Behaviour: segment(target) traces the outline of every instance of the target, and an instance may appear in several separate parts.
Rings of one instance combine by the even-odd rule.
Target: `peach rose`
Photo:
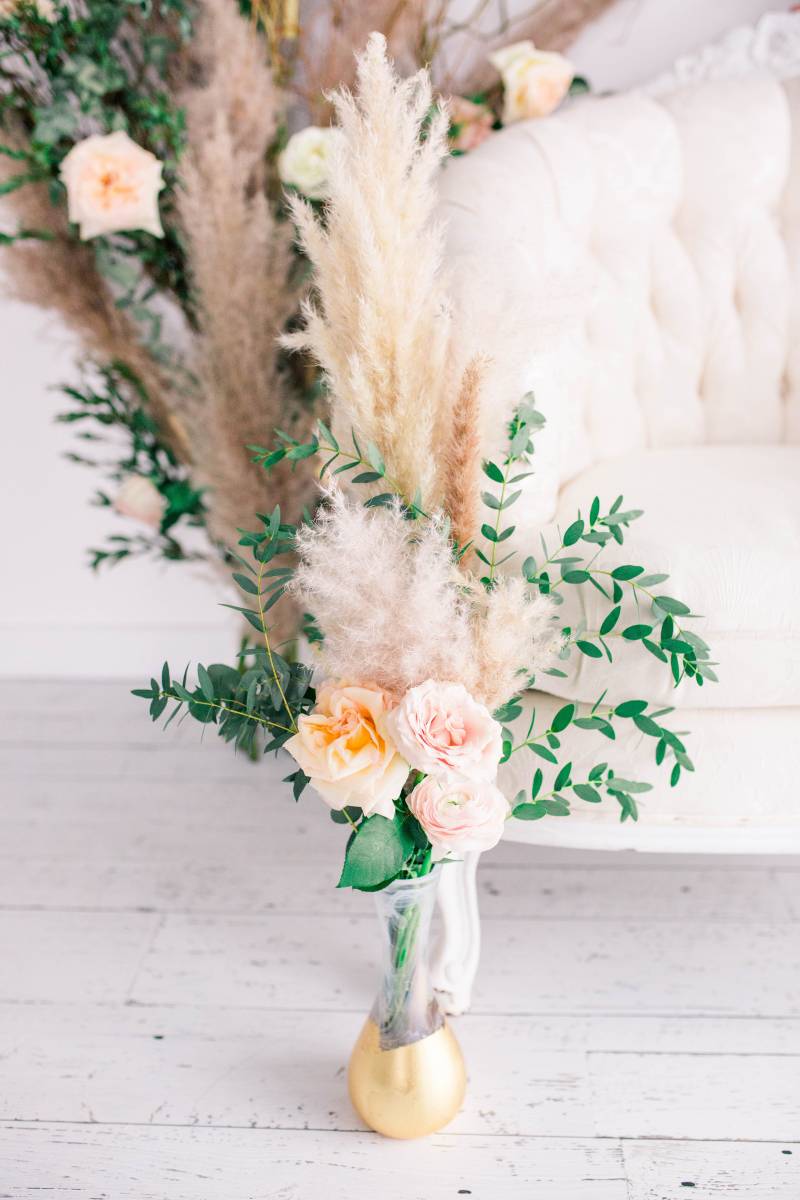
[[[495,116],[486,105],[479,104],[462,97],[455,96],[450,98],[448,105],[451,124],[454,129],[449,143],[453,149],[465,152],[475,149],[491,134]]]
[[[93,135],[77,143],[61,162],[60,175],[67,190],[69,219],[80,226],[80,238],[84,240],[119,231],[142,230],[161,237],[163,233],[158,206],[158,193],[163,188],[162,164],[158,158],[137,144],[122,130],[108,135]]]
[[[339,683],[325,683],[319,691],[314,711],[298,718],[298,732],[284,744],[323,799],[331,808],[339,810],[347,806],[358,806],[367,815],[378,813],[390,819],[394,816],[394,800],[399,794],[408,776],[409,766],[397,751],[388,731],[387,719],[392,700],[388,694],[377,688]]]
[[[133,518],[153,527],[157,528],[162,520],[167,503],[166,499],[158,490],[150,479],[144,476],[132,474],[123,481],[112,503],[114,510],[121,515]]]
[[[489,60],[501,74],[504,87],[503,123],[508,124],[521,119],[548,115],[556,109],[568,91],[574,75],[574,68],[567,58],[557,53],[538,51],[532,41],[521,41],[490,54]]]
[[[472,779],[494,779],[502,752],[501,726],[494,720],[486,707],[474,700],[462,684],[427,681],[409,690],[388,718],[390,732],[399,750],[413,767],[430,775],[453,773]]]
[[[485,780],[472,781],[457,777],[439,778],[428,776],[414,788],[407,798],[407,806],[420,823],[433,847],[433,859],[438,860],[452,853],[464,853],[468,851],[485,851],[495,846],[502,836],[509,809],[505,796],[493,783]]]

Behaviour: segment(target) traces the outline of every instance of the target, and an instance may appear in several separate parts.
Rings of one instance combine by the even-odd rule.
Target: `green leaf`
[[[497,465],[488,460],[483,462],[482,468],[485,474],[493,481],[500,484],[504,483],[504,477],[503,473]]]
[[[251,579],[243,574],[236,572],[232,576],[240,588],[247,593],[253,595],[258,595],[259,590],[257,584]]]
[[[560,733],[569,726],[574,716],[576,708],[575,704],[569,703],[557,711],[550,725],[550,729],[556,733]],[[558,785],[556,785],[556,790],[558,789]]]
[[[214,702],[216,698],[213,683],[206,668],[202,665],[198,665],[198,680],[203,694],[206,700],[210,702]]]
[[[598,518],[600,510],[600,502],[599,497],[594,497],[590,509],[589,521],[592,526],[595,524]]]
[[[687,615],[691,611],[688,605],[680,601],[667,596],[656,596],[653,601],[664,612],[673,615]]]
[[[528,745],[531,752],[544,760],[553,764],[557,764],[557,758],[550,750],[543,746],[534,743]]]
[[[583,534],[585,526],[583,520],[579,518],[568,526],[563,537],[563,546],[570,546],[576,543]]]
[[[611,573],[613,578],[619,581],[628,581],[643,573],[644,568],[640,566],[628,565],[624,565],[614,569]]]
[[[366,455],[367,460],[376,472],[381,476],[385,475],[386,470],[384,461],[378,448],[373,442],[368,442]]]
[[[615,715],[624,718],[631,718],[637,716],[645,711],[649,703],[642,700],[631,700],[623,702],[615,707]]]
[[[535,800],[542,787],[543,779],[543,774],[541,769],[537,768],[534,774],[531,787],[531,799]]]
[[[637,793],[643,793],[652,790],[652,785],[647,783],[623,779],[615,777],[608,781],[606,785],[609,790],[619,790],[630,794]]]
[[[590,579],[590,572],[580,569],[573,569],[563,573],[562,578],[564,582],[571,584],[582,584],[586,582]]]
[[[576,644],[578,650],[588,657],[593,658],[602,658],[602,650],[593,643],[582,640],[578,640]]]
[[[595,788],[588,784],[579,784],[572,785],[572,789],[578,797],[586,802],[593,803],[598,803],[602,801],[602,796]]]
[[[639,640],[646,638],[652,633],[652,626],[641,624],[636,624],[626,628],[622,632],[622,637],[630,641]]]
[[[356,889],[375,888],[394,877],[401,870],[406,854],[406,845],[397,823],[377,814],[363,821],[348,847],[338,887],[351,887]]]
[[[321,420],[318,419],[317,423],[319,432],[325,439],[328,445],[333,449],[338,452],[340,448],[338,443],[329,427]]]
[[[599,631],[601,635],[607,635],[615,626],[621,614],[621,606],[616,606],[609,611],[604,619],[600,627]]]
[[[547,810],[543,801],[537,801],[533,803],[522,803],[513,808],[512,812],[512,816],[518,819],[525,820],[536,820],[544,818],[547,814]]]
[[[569,784],[572,767],[572,763],[568,762],[562,767],[558,773],[555,781],[553,790],[557,792]]]

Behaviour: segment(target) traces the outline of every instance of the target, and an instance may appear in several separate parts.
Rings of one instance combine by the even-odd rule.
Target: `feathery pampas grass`
[[[398,696],[428,678],[459,682],[492,709],[526,685],[528,676],[547,666],[559,644],[553,623],[553,606],[546,596],[531,593],[522,580],[500,578],[491,593],[457,569],[443,518],[418,523],[407,521],[399,505],[368,509],[347,498],[337,487],[328,492],[328,506],[319,511],[314,525],[302,527],[298,534],[299,561],[292,589],[326,632],[320,651],[320,669],[325,678],[372,681]]]
[[[287,346],[307,348],[324,370],[330,390],[333,433],[346,439],[352,431],[380,447],[391,480],[409,500],[418,492],[429,507],[440,501],[441,490],[433,451],[448,420],[458,381],[450,312],[440,270],[443,247],[442,231],[431,220],[437,197],[435,179],[447,149],[448,117],[443,109],[432,110],[432,88],[426,71],[404,81],[397,78],[387,60],[384,37],[373,33],[357,65],[358,90],[355,98],[344,90],[332,98],[341,130],[332,158],[325,223],[316,220],[310,207],[296,200],[293,209],[302,245],[314,265],[317,302],[304,305],[304,330],[286,339]]]
[[[299,289],[292,277],[292,227],[274,216],[266,192],[266,157],[284,107],[265,58],[264,44],[254,24],[242,16],[232,0],[203,0],[186,74],[187,83],[179,99],[186,112],[187,146],[181,165],[182,186],[177,197],[187,254],[187,264],[198,310],[199,331],[195,349],[200,386],[189,409],[188,424],[201,480],[210,486],[210,528],[213,536],[229,546],[238,542],[237,529],[250,527],[253,513],[271,508],[278,499],[290,520],[297,519],[310,492],[310,470],[277,471],[271,479],[251,461],[245,445],[267,441],[274,427],[291,425],[289,387],[279,371],[276,339],[299,304]]]

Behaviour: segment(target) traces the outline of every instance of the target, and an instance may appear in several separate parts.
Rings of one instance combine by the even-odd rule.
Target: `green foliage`
[[[96,380],[81,387],[64,386],[62,390],[72,402],[72,407],[58,416],[58,420],[76,429],[78,438],[86,448],[103,446],[117,452],[111,457],[99,458],[90,454],[71,452],[67,457],[79,464],[102,469],[107,479],[118,485],[132,474],[148,478],[164,498],[165,508],[158,530],[134,535],[113,534],[106,548],[90,550],[91,566],[113,565],[133,556],[151,555],[173,560],[184,560],[196,557],[180,542],[179,529],[205,525],[205,506],[201,492],[193,487],[184,468],[178,461],[170,447],[164,444],[149,411],[146,393],[140,380],[125,364],[117,362],[97,370]],[[103,489],[96,493],[95,503],[106,508],[113,504],[113,496]]]
[[[0,22],[0,129],[12,119],[30,139],[24,149],[0,145],[0,151],[20,162],[19,171],[5,186],[5,191],[33,182],[48,182],[53,203],[64,205],[66,195],[58,177],[61,163],[74,144],[90,133],[109,133],[120,129],[163,161],[165,186],[160,201],[165,216],[172,211],[178,161],[184,142],[184,115],[172,100],[165,81],[172,53],[190,32],[193,4],[186,0],[90,0],[78,10],[60,3],[55,21],[42,20],[33,5],[21,6]],[[166,221],[163,240],[139,231],[95,239],[97,251],[117,258],[132,257],[155,286],[176,296],[185,308],[191,306],[183,252],[176,233]],[[144,304],[145,290],[140,290],[139,303]]]
[[[259,515],[260,529],[242,534],[240,545],[250,550],[253,561],[237,555],[234,579],[250,604],[234,606],[263,638],[263,644],[247,652],[256,656],[251,668],[198,667],[195,690],[173,680],[166,664],[161,678],[135,693],[148,700],[154,721],[161,716],[169,700],[177,702],[169,720],[183,707],[198,723],[218,723],[220,734],[253,754],[263,733],[265,750],[278,750],[297,731],[297,719],[312,707],[314,696],[309,669],[282,659],[272,648],[265,616],[287,590],[293,569],[278,561],[293,550],[297,528],[283,522],[277,506],[270,515]],[[658,591],[668,576],[646,573],[644,567],[627,563],[606,569],[596,564],[606,547],[622,545],[630,523],[642,515],[638,509],[624,509],[622,495],[606,511],[598,497],[566,527],[553,554],[543,542],[543,560],[526,557],[520,570],[530,587],[559,601],[561,587],[590,586],[603,595],[608,607],[597,631],[565,629],[564,657],[574,647],[587,657],[613,659],[607,643],[617,635],[664,661],[674,677],[713,678],[704,641],[678,626],[675,619],[692,617],[688,605]],[[682,737],[662,723],[672,708],[654,709],[645,700],[628,700],[616,706],[604,705],[604,695],[587,711],[568,701],[558,708],[545,728],[537,732],[534,709],[524,736],[518,741],[510,727],[523,713],[522,697],[516,694],[493,714],[502,727],[503,763],[525,748],[536,762],[529,792],[518,793],[511,814],[522,820],[569,816],[575,802],[597,804],[608,798],[618,805],[621,821],[638,819],[638,801],[653,785],[620,774],[605,760],[577,778],[562,741],[571,730],[586,731],[615,743],[620,723],[631,722],[642,735],[653,739],[655,766],[667,765],[672,785],[694,768]],[[432,846],[405,802],[410,789],[425,776],[413,772],[396,801],[393,819],[349,807],[332,813],[333,821],[351,827],[339,886],[369,891],[385,887],[394,879],[425,874],[431,867]],[[365,505],[401,503],[410,521],[428,520],[417,499],[408,504],[390,479],[380,449],[351,435],[352,447],[343,448],[322,421],[311,438],[302,442],[279,430],[273,448],[251,447],[255,461],[269,471],[280,462],[295,463],[319,454],[324,459],[320,473],[347,474],[353,484],[369,487]],[[516,485],[529,475],[534,436],[545,423],[527,395],[508,426],[508,450],[501,462],[485,461],[482,471],[497,490],[482,493],[491,517],[481,529],[486,546],[475,551],[487,570],[481,580],[487,591],[496,587],[496,571],[512,554],[498,559],[496,551],[514,532],[505,515],[522,493]],[[652,619],[623,624],[623,601],[626,589],[639,601],[646,595]],[[287,776],[296,800],[310,781],[301,769]],[[324,639],[311,614],[305,614],[305,627],[312,642]],[[453,544],[454,559],[465,549]]]

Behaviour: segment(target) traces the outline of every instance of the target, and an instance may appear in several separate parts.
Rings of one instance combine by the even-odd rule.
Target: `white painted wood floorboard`
[[[752,858],[602,856],[505,844],[479,870],[485,951],[472,1013],[456,1021],[471,1073],[466,1108],[446,1132],[419,1144],[389,1143],[363,1130],[347,1100],[343,1070],[375,984],[375,928],[368,898],[334,891],[343,835],[308,794],[296,808],[278,785],[282,764],[252,766],[191,725],[164,736],[149,726],[145,708],[117,684],[20,683],[0,682],[0,1200],[218,1200],[395,1199],[655,1200],[800,1198],[800,860]]]

